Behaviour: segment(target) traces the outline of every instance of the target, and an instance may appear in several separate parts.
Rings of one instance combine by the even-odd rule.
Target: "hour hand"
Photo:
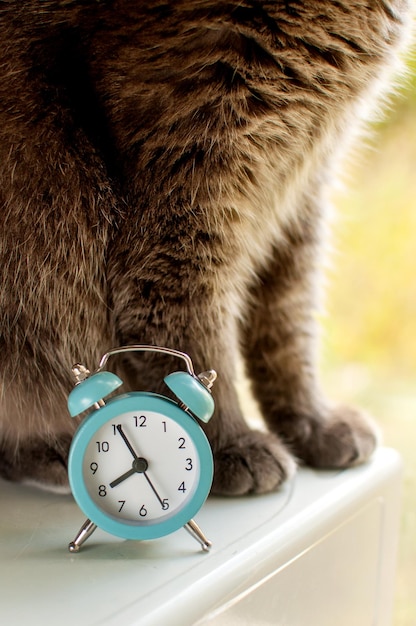
[[[125,480],[137,472],[136,471],[133,467],[131,469],[120,476],[110,483],[110,487],[113,488],[115,487]]]
[[[110,483],[110,487],[112,488],[116,486],[131,476],[136,473],[144,473],[147,478],[145,473],[147,469],[148,465],[147,460],[141,457],[136,457],[133,462],[132,468],[120,476]]]

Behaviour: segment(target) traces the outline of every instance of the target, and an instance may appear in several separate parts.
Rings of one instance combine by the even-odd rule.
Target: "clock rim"
[[[106,405],[88,415],[78,428],[71,443],[68,462],[68,475],[72,493],[79,507],[88,518],[100,528],[114,535],[127,539],[144,540],[157,538],[170,534],[188,523],[200,509],[208,496],[212,484],[214,467],[211,447],[205,434],[194,418],[183,410],[173,401],[163,396],[150,392],[128,392],[109,400]],[[140,411],[155,411],[177,422],[192,439],[198,454],[201,470],[198,484],[190,499],[183,508],[166,520],[143,526],[133,524],[127,521],[115,520],[98,507],[89,494],[84,480],[83,469],[83,461],[91,437],[106,423],[122,413],[137,411],[137,401],[141,402]]]

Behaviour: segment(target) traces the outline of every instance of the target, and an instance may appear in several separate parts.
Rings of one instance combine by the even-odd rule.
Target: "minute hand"
[[[120,424],[116,427],[123,440],[133,456],[136,461],[139,458],[128,439],[122,429],[122,427]],[[146,472],[144,469],[143,473],[149,485],[162,506],[164,509],[164,503]],[[116,486],[122,480],[117,479],[109,486]],[[131,470],[122,477],[119,477],[123,480],[131,475]]]
[[[161,498],[160,496],[146,472],[143,472],[144,475],[149,485],[150,486],[161,505],[164,510],[165,508],[165,504]]]
[[[139,457],[138,456],[126,436],[122,429],[122,427],[119,423],[116,428],[131,453],[135,460]]]

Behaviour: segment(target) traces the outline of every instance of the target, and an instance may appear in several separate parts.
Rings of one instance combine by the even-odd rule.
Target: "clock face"
[[[97,506],[117,519],[131,521],[136,524],[148,525],[173,516],[187,501],[193,495],[198,484],[200,473],[199,455],[191,438],[181,425],[165,415],[152,411],[129,411],[118,416],[98,429],[86,448],[83,464],[84,479],[90,496]]]
[[[75,436],[70,456],[69,471],[72,490],[80,506],[92,521],[102,528],[118,535],[131,538],[153,538],[173,531],[188,522],[205,500],[212,482],[212,457],[209,445],[203,432],[194,419],[166,398],[137,392],[116,398],[87,418]]]

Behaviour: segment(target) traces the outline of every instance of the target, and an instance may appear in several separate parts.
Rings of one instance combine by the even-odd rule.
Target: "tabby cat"
[[[80,360],[95,369],[99,358],[110,347],[133,343],[159,344],[190,353],[198,371],[215,367],[219,376],[214,391],[216,414],[206,429],[215,456],[214,492],[224,494],[261,493],[276,489],[293,472],[297,462],[325,468],[347,467],[367,460],[377,443],[376,428],[356,409],[331,406],[320,392],[315,365],[315,317],[325,225],[326,189],[342,150],[387,84],[410,21],[406,0],[163,0],[1,0],[0,5],[0,377],[0,474],[8,479],[36,483],[55,490],[67,490],[67,452],[75,426],[66,409],[66,397],[73,384],[70,365]],[[160,391],[162,378],[176,364],[141,354],[115,364],[130,388]],[[269,432],[252,430],[244,420],[234,385],[237,359],[241,357]]]

